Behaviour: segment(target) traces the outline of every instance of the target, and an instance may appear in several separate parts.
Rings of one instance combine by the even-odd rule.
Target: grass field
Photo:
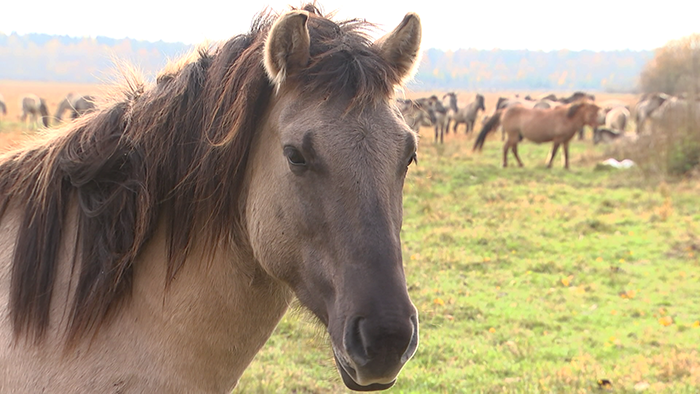
[[[562,170],[559,158],[551,171],[543,167],[551,145],[522,144],[519,150],[526,168],[501,168],[501,141],[489,138],[482,154],[471,153],[472,138],[449,134],[443,145],[434,145],[431,131],[424,128],[417,165],[411,168],[405,186],[405,216],[403,232],[403,254],[410,294],[420,313],[421,341],[417,354],[404,369],[392,393],[598,393],[602,379],[609,380],[611,392],[697,393],[700,386],[700,213],[700,183],[693,181],[662,183],[645,181],[636,170],[594,171],[595,163],[603,157],[603,147],[594,147],[590,140],[572,143],[572,171]],[[336,371],[325,334],[305,312],[298,310],[289,312],[241,380],[235,393],[346,393]],[[0,120],[0,146],[29,134],[16,121],[15,96],[28,89],[56,103],[68,91],[94,92],[89,86],[46,86],[18,83],[11,90],[5,81],[0,84],[11,114]],[[499,93],[486,96],[489,113]],[[461,95],[464,104],[473,93]],[[414,92],[409,97],[429,95]]]

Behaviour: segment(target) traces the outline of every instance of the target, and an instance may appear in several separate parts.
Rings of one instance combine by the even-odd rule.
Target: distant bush
[[[614,156],[628,158],[634,160],[645,174],[670,178],[686,176],[694,172],[700,172],[700,103],[698,94],[700,90],[700,34],[694,34],[680,39],[671,41],[663,47],[657,50],[654,57],[644,68],[640,76],[640,87],[643,93],[661,92],[675,96],[668,100],[651,115],[652,133],[648,135],[641,135],[634,143],[618,145],[615,152],[611,152]]]
[[[644,68],[640,76],[640,88],[644,93],[661,92],[673,95],[678,95],[692,91],[700,91],[700,34],[694,34],[680,39],[671,41],[656,51],[655,56]]]

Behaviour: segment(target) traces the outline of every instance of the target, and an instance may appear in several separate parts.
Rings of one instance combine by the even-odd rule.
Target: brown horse
[[[408,14],[394,31],[374,42],[366,38],[367,23],[357,20],[337,23],[325,17],[311,4],[278,16],[259,15],[249,33],[232,38],[213,52],[203,48],[190,61],[159,76],[155,86],[146,86],[132,78],[120,97],[43,138],[0,158],[0,246],[0,392],[149,392],[230,392],[296,296],[327,329],[339,372],[349,389],[374,390],[389,388],[418,345],[418,314],[408,295],[401,254],[402,188],[408,166],[415,160],[417,138],[401,118],[393,102],[394,89],[412,73],[420,53],[421,26],[417,14]]]
[[[503,149],[503,167],[507,167],[507,157],[509,148],[522,168],[523,164],[517,152],[517,144],[524,138],[537,143],[553,142],[553,149],[547,168],[551,168],[553,160],[560,145],[564,147],[565,168],[569,169],[569,143],[572,138],[584,125],[588,125],[595,129],[597,125],[597,116],[599,107],[592,103],[585,101],[566,106],[562,106],[550,109],[542,109],[528,108],[518,105],[497,111],[483,127],[474,145],[473,150],[481,150],[489,132],[495,129],[500,122],[507,137]]]

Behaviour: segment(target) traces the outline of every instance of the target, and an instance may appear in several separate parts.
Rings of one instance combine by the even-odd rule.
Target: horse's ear
[[[408,13],[397,27],[391,32],[377,40],[374,44],[379,50],[381,56],[390,64],[394,67],[401,81],[411,77],[415,72],[419,62],[422,31],[420,19],[416,13]]]
[[[289,76],[294,74],[307,65],[310,57],[310,39],[307,24],[309,16],[306,11],[296,10],[281,15],[273,25],[266,40],[264,52],[264,65],[270,80],[278,86]]]

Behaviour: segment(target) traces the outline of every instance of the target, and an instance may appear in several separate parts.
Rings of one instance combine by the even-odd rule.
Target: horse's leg
[[[564,142],[563,144],[563,148],[565,163],[565,169],[569,170],[569,142]]]
[[[560,143],[558,142],[554,142],[552,153],[551,157],[547,166],[549,168],[551,168],[553,163],[553,161],[558,150]]]
[[[508,152],[511,146],[511,144],[510,140],[506,140],[503,147],[503,167],[506,168],[507,166],[507,160]]]
[[[515,142],[512,146],[512,151],[518,163],[519,167],[523,167],[524,166],[519,156],[517,149],[518,144],[516,143]]]
[[[584,127],[583,126],[579,129],[578,134],[578,139],[580,140],[584,140],[585,135],[584,131]]]

